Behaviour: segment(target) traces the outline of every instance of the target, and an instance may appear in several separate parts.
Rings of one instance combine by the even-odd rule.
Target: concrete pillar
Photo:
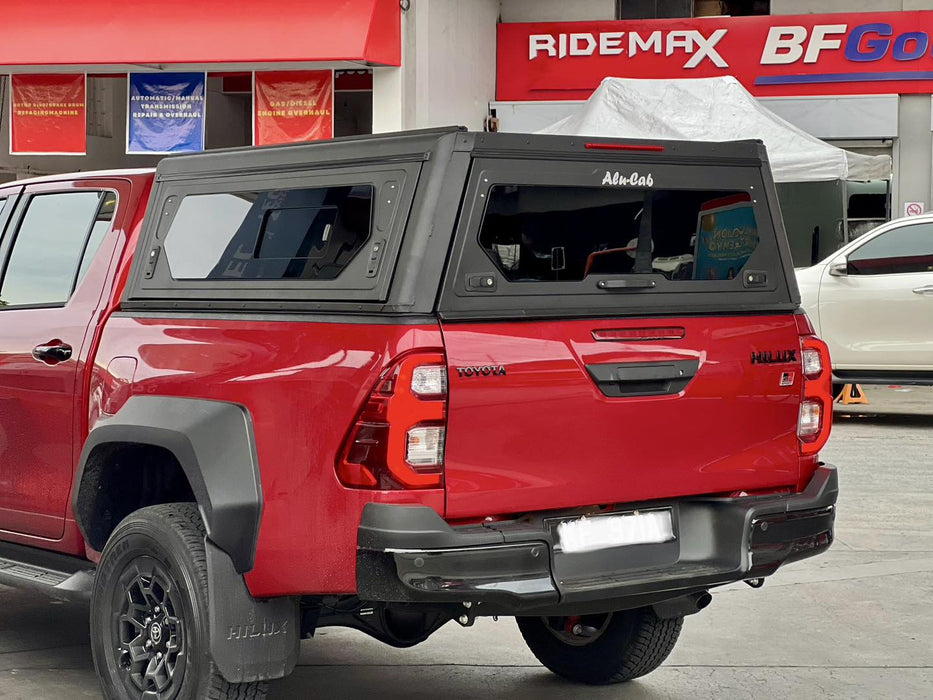
[[[373,71],[373,120],[372,127],[373,133],[382,133],[403,130],[405,126],[404,119],[404,67],[375,67]]]
[[[415,52],[417,43],[416,28],[416,14],[421,3],[411,2],[408,10],[403,11],[401,32],[402,52],[402,65],[398,67],[374,67],[373,72],[373,133],[383,133],[415,128],[413,120],[414,104],[413,93],[418,67],[418,62]]]
[[[496,28],[499,11],[499,0],[412,0],[409,11],[403,13],[402,42],[402,66],[398,68],[373,68],[373,133],[460,124],[475,130],[482,130],[489,104],[494,98],[495,80]]]
[[[898,114],[898,137],[895,144],[896,153],[892,203],[892,217],[904,216],[904,202],[924,202],[926,212],[933,210],[933,182],[931,182],[931,159],[933,159],[933,118],[930,95],[901,95]]]

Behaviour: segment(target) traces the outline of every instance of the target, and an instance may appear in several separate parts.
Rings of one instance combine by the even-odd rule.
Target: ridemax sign
[[[761,96],[776,95],[898,93],[933,93],[933,11],[786,16],[724,17],[665,20],[513,24],[499,24],[497,100],[550,100],[585,99],[604,77],[655,78],[679,78],[733,75],[753,93]]]

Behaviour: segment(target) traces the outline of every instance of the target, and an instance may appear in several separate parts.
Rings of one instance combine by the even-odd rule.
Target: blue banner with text
[[[135,73],[129,75],[127,144],[126,153],[131,154],[162,154],[200,151],[204,149],[206,78],[205,72],[195,73]]]

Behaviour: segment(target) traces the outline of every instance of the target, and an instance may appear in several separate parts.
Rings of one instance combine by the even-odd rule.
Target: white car
[[[817,332],[829,345],[835,383],[933,384],[933,214],[894,220],[869,231],[812,267],[796,270],[803,306]]]

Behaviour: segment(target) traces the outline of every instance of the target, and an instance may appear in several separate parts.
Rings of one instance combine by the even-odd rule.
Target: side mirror
[[[848,276],[848,264],[846,260],[842,259],[841,261],[837,261],[830,264],[829,269],[829,274],[832,276]]]

